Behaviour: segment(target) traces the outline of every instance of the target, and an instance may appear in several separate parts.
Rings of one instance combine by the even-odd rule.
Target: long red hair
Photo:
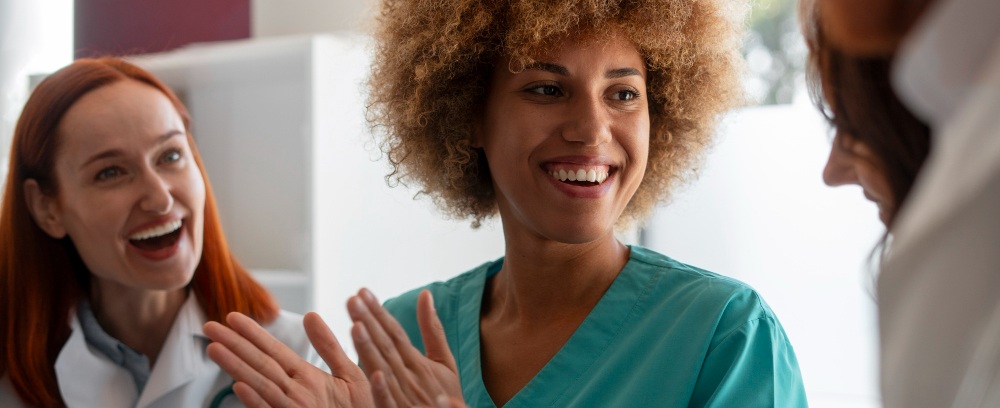
[[[27,179],[35,179],[47,195],[58,192],[58,181],[53,178],[54,161],[59,144],[56,129],[62,117],[75,102],[92,90],[123,80],[136,80],[159,89],[172,103],[183,120],[193,155],[205,183],[204,234],[202,256],[189,286],[209,320],[221,321],[228,312],[241,312],[261,322],[270,322],[277,316],[278,306],[268,291],[251,277],[230,252],[224,236],[213,193],[189,128],[190,122],[187,110],[173,92],[151,74],[132,64],[116,58],[80,59],[53,74],[39,84],[26,103],[15,129],[0,217],[0,353],[0,377],[7,374],[23,402],[33,406],[51,407],[66,406],[60,395],[54,368],[57,356],[70,334],[69,319],[71,310],[89,291],[89,274],[69,238],[53,239],[37,226],[29,212],[23,186]]]

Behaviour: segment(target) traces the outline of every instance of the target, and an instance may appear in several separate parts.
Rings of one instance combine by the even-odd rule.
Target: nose
[[[834,140],[827,162],[822,174],[824,183],[831,187],[840,186],[848,184],[858,184],[858,178],[855,169],[855,161],[858,159],[849,151],[847,151],[838,138]]]
[[[149,171],[141,178],[142,190],[142,197],[139,205],[141,210],[157,214],[165,214],[171,210],[174,203],[174,199],[171,190],[170,184],[160,175],[153,171]]]
[[[562,131],[563,140],[580,143],[589,146],[597,146],[608,142],[612,139],[611,122],[607,108],[600,97],[579,98],[569,105],[568,120]]]

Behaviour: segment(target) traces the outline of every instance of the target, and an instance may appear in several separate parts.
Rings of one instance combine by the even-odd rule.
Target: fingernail
[[[364,301],[363,301],[359,298],[355,297],[350,301],[354,302],[354,305],[357,310],[357,312],[366,314],[370,312],[367,306]]]
[[[437,396],[436,400],[436,404],[438,408],[450,408],[450,402],[447,396],[443,394]]]
[[[377,303],[377,299],[374,295],[369,289],[365,288],[363,288],[361,292],[362,292],[362,296],[367,300],[374,303]]]

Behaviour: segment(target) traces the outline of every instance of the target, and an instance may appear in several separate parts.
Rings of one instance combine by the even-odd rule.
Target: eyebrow
[[[642,73],[638,69],[630,67],[624,67],[611,70],[605,73],[605,77],[610,79],[619,78],[630,76],[636,76],[643,77]]]
[[[94,162],[104,159],[117,157],[125,155],[123,151],[119,149],[111,149],[99,153],[91,157],[80,166],[80,168],[84,168]],[[157,138],[156,144],[160,145],[172,138],[176,136],[184,135],[184,131],[176,130],[171,130]]]
[[[533,62],[525,67],[526,70],[539,70],[553,73],[558,75],[565,76],[569,76],[569,72],[567,68],[563,66],[557,64],[544,62]]]
[[[569,70],[565,67],[554,63],[542,62],[533,62],[524,68],[528,70],[539,70],[549,72],[563,76],[570,76]],[[630,67],[624,67],[610,70],[605,73],[605,78],[612,79],[630,76],[643,76],[641,72],[638,69]]]

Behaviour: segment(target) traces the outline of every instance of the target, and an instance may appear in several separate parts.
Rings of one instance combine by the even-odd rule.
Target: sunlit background
[[[445,220],[425,198],[414,199],[415,190],[404,186],[389,188],[383,179],[386,169],[363,122],[363,83],[369,59],[365,32],[372,1],[256,0],[251,3],[251,39],[185,46],[177,50],[136,57],[135,61],[152,70],[180,93],[194,116],[193,128],[219,200],[226,232],[239,258],[277,294],[285,307],[296,311],[317,310],[330,321],[339,337],[347,339],[350,324],[343,306],[348,295],[365,285],[385,299],[434,280],[443,280],[503,254],[502,237],[496,221],[474,232],[466,222]],[[876,335],[870,252],[882,232],[875,209],[856,188],[830,189],[819,178],[829,147],[828,130],[804,93],[802,67],[806,51],[798,31],[795,0],[755,0],[744,47],[748,70],[745,87],[757,104],[729,115],[697,181],[681,191],[640,231],[623,232],[623,240],[646,245],[676,259],[746,281],[757,289],[777,313],[796,350],[812,407],[878,407]],[[0,155],[5,173],[11,133],[28,92],[29,76],[50,72],[73,60],[73,0],[0,0]]]

